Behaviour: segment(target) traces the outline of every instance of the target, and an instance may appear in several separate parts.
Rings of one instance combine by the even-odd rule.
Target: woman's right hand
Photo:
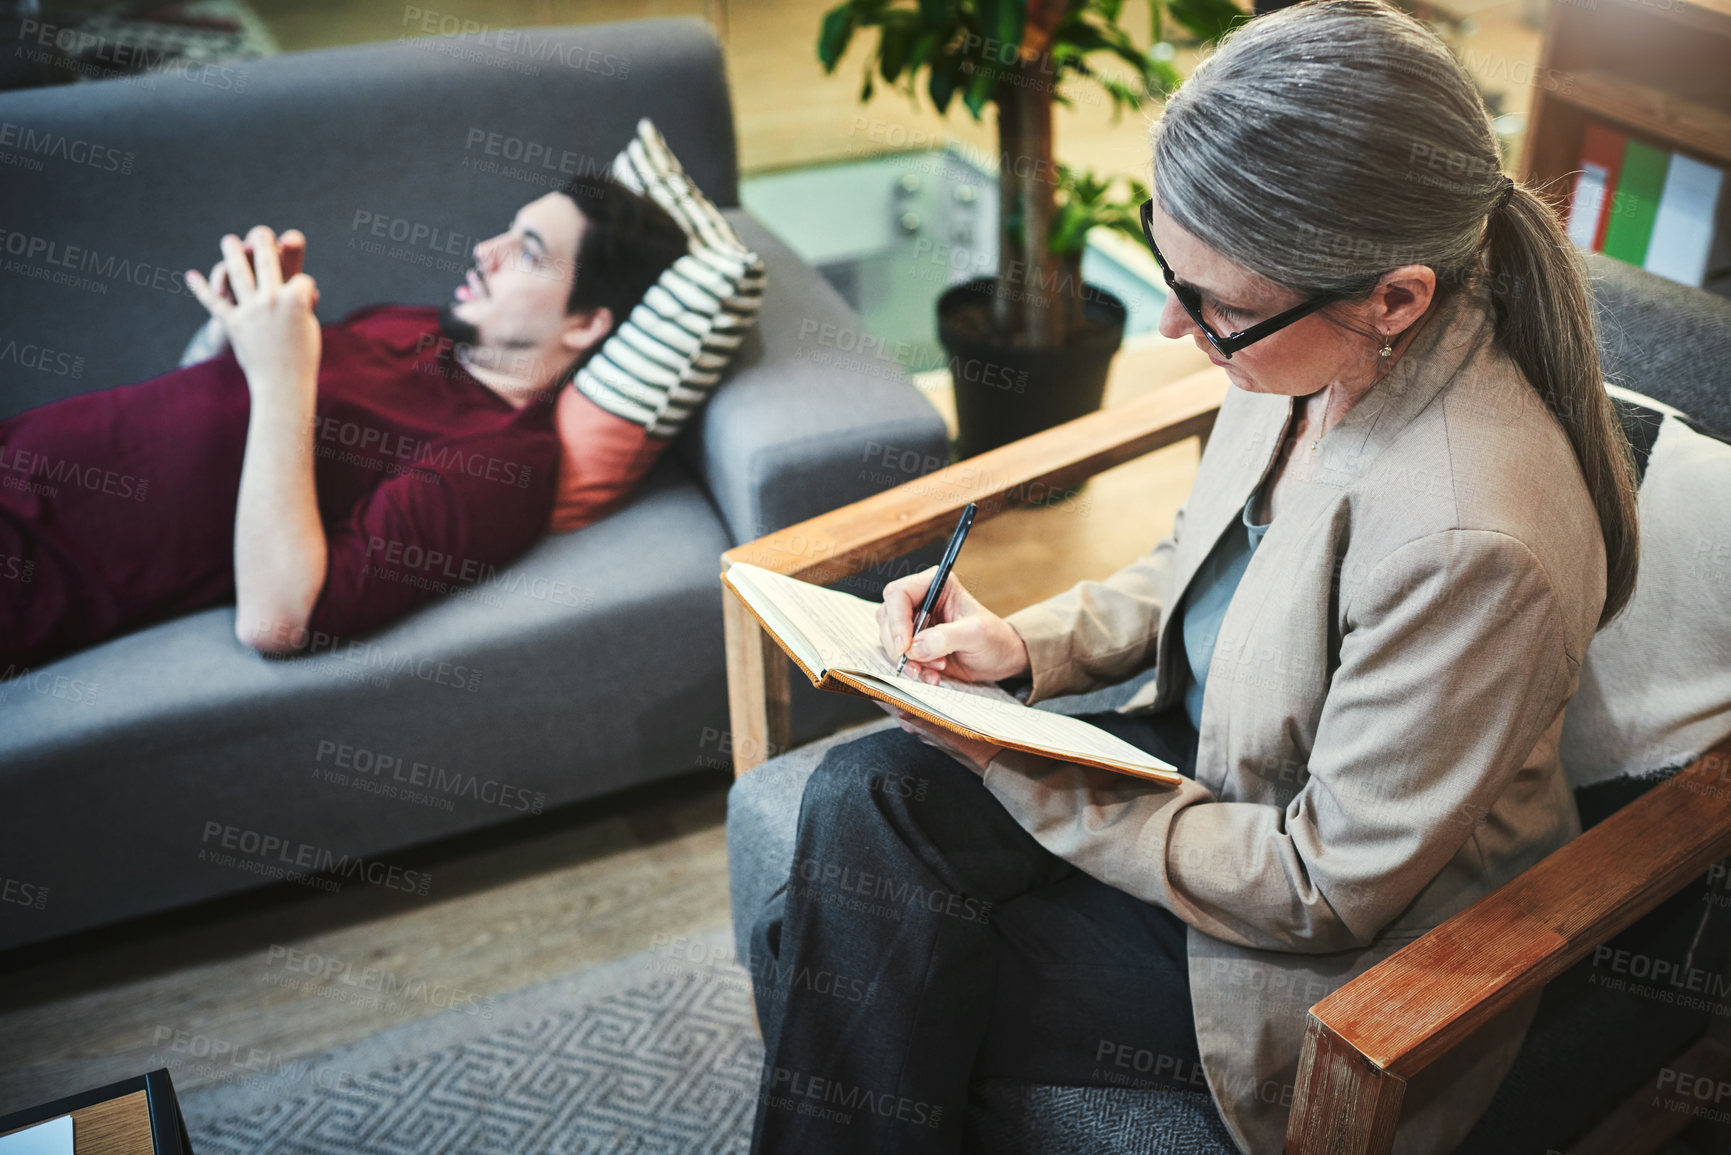
[[[907,650],[908,660],[902,673],[936,685],[944,675],[965,682],[994,682],[1029,672],[1030,662],[1025,643],[1009,623],[980,604],[951,572],[925,625],[907,648],[914,620],[939,567],[935,566],[886,584],[877,617],[884,652],[893,663]]]

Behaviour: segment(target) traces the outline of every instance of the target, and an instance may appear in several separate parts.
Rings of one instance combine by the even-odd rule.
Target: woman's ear
[[[1393,335],[1403,332],[1417,322],[1426,312],[1435,297],[1436,279],[1434,270],[1425,265],[1407,265],[1393,270],[1383,276],[1372,296],[1370,321],[1380,331]]]
[[[573,353],[582,353],[606,338],[613,329],[613,317],[609,308],[602,306],[592,310],[579,312],[568,315],[560,336],[561,346]]]

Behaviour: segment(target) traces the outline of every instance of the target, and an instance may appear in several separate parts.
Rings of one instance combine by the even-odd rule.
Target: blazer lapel
[[[1435,399],[1493,334],[1483,301],[1462,292],[1434,315],[1388,376],[1363,397],[1322,439],[1319,483],[1344,487],[1362,475],[1405,427]]]
[[[1168,627],[1189,586],[1221,535],[1238,522],[1243,506],[1272,470],[1297,406],[1295,397],[1266,394],[1241,394],[1234,391],[1227,399],[1243,415],[1221,425],[1209,444],[1215,454],[1200,471],[1185,509],[1186,531],[1156,640],[1156,678],[1117,710],[1127,712],[1166,707],[1176,699],[1177,686],[1171,672],[1179,639]],[[1344,487],[1362,474],[1412,419],[1425,409],[1492,335],[1485,303],[1479,298],[1460,293],[1435,313],[1393,369],[1321,439],[1318,485],[1325,490]],[[1282,526],[1310,518],[1311,502],[1300,499],[1282,515]]]

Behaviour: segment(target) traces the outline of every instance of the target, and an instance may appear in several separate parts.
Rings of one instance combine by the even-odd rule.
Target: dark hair
[[[609,308],[615,326],[622,323],[667,267],[689,250],[689,237],[673,217],[659,205],[610,178],[585,176],[572,179],[560,191],[574,201],[583,217],[583,228],[577,250],[575,275],[567,306],[567,314]]]
[[[1474,82],[1433,30],[1381,0],[1307,0],[1237,26],[1168,101],[1154,132],[1154,169],[1161,206],[1179,225],[1233,261],[1303,297],[1333,289],[1361,293],[1387,269],[1410,263],[1427,265],[1436,272],[1438,303],[1469,286],[1489,297],[1497,340],[1559,422],[1575,453],[1601,526],[1606,556],[1606,596],[1598,625],[1606,625],[1633,596],[1638,562],[1636,487],[1632,452],[1603,384],[1595,337],[1593,299],[1584,264],[1555,213],[1535,191],[1504,178],[1496,135]]]

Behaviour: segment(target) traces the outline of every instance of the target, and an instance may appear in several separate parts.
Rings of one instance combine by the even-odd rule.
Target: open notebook
[[[1170,784],[1183,780],[1174,766],[1078,718],[1027,707],[997,685],[960,682],[945,676],[937,687],[898,673],[880,645],[876,614],[878,603],[795,579],[739,561],[722,574],[722,582],[734,591],[818,689],[866,696],[896,704],[936,724],[970,738]]]

